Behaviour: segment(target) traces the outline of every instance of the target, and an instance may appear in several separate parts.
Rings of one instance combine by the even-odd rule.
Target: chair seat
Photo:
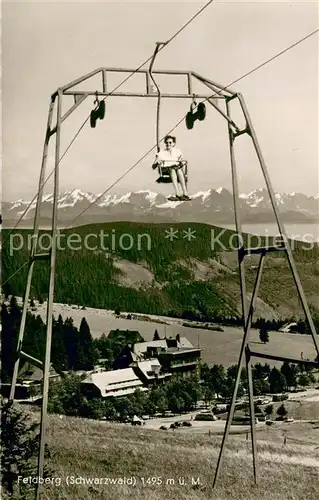
[[[171,177],[170,175],[166,176],[168,175],[162,175],[161,177],[160,175],[156,181],[158,183],[172,183]]]
[[[155,181],[158,183],[172,183],[171,176],[170,171],[171,173],[171,168],[169,167],[158,167],[158,171],[159,175],[158,179]],[[188,180],[187,169],[187,162],[185,162],[185,164],[179,168],[184,168],[184,173],[186,184]],[[177,179],[179,183],[180,183],[179,179]]]

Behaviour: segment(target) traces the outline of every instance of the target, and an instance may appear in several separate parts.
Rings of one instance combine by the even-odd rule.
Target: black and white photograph
[[[1,385],[1,496],[8,500],[259,500],[318,499],[319,445],[319,6],[316,0],[140,0],[3,0],[1,6],[1,160]]]

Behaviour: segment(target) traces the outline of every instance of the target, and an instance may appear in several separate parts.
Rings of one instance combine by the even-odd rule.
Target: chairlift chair
[[[152,70],[156,56],[161,47],[165,45],[165,43],[157,42],[156,44],[156,48],[153,55],[148,72],[158,96],[157,101],[157,106],[156,129],[156,136],[157,152],[161,151],[159,146],[160,140],[160,135],[159,131],[160,125],[160,114],[161,96],[161,92],[159,87],[153,76]],[[171,174],[171,167],[166,167],[162,165],[162,162],[159,162],[152,165],[153,170],[157,168],[159,176],[156,182],[159,183],[172,183]],[[186,184],[188,181],[188,165],[186,160],[180,162],[184,173]],[[178,180],[179,184],[180,182],[179,178]]]
[[[172,183],[171,175],[170,172],[171,168],[169,167],[162,166],[161,163],[159,163],[155,165],[155,169],[157,166],[159,176],[156,181],[158,183]],[[186,184],[188,181],[188,164],[186,160],[183,161],[179,163],[183,164],[182,165],[181,167],[183,170]],[[178,182],[180,182],[178,178]]]

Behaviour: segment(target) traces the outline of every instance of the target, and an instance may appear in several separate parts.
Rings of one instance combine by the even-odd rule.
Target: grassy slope
[[[115,268],[111,260],[106,259],[103,251],[62,251],[58,252],[55,297],[56,302],[78,303],[93,307],[112,308],[119,307],[125,310],[154,313],[167,312],[171,309],[182,311],[189,307],[198,308],[198,297],[208,308],[208,312],[221,314],[238,310],[240,303],[239,281],[236,252],[219,252],[219,245],[214,252],[211,247],[211,229],[217,235],[221,228],[216,228],[203,224],[186,223],[180,224],[144,224],[122,222],[114,223],[89,225],[66,231],[66,235],[78,233],[83,241],[86,234],[100,234],[101,229],[106,234],[114,234],[115,250],[113,256],[133,262],[140,262],[153,273],[156,284],[152,287],[145,285],[142,290],[118,286],[121,271]],[[281,254],[273,254],[267,258],[260,290],[260,298],[270,306],[269,310],[283,317],[300,314],[301,309],[289,266]],[[317,291],[319,287],[318,248],[311,251],[302,252],[296,244],[294,254],[306,296],[313,307],[319,310],[318,296]],[[206,292],[204,287],[197,286],[187,291],[185,284],[194,282],[196,277],[189,259],[196,259],[205,263],[212,258],[222,259],[228,271],[215,272],[210,281],[212,289]],[[26,261],[28,255],[26,249],[14,253],[12,259],[4,247],[3,258],[3,277],[7,278]],[[33,294],[47,296],[48,270],[44,263],[36,264]],[[12,279],[15,295],[22,295],[26,281],[27,266]],[[250,266],[256,264],[256,259],[248,258],[247,275],[248,291],[252,290],[256,270]],[[119,239],[125,233],[129,233],[135,243],[131,250],[120,250]],[[165,236],[165,230],[172,226],[179,231],[180,238],[171,242]],[[183,238],[183,231],[190,227],[196,231],[196,239],[188,241]],[[225,231],[220,241],[228,248],[233,231]],[[138,249],[138,235],[148,234],[152,246],[147,250],[147,239],[142,237]],[[259,303],[258,314],[263,316],[263,304]],[[110,237],[105,239],[105,245],[112,243]],[[252,237],[249,245],[254,246],[256,242]],[[30,233],[22,230],[20,234]],[[4,231],[4,242],[6,239],[6,231]]]
[[[319,454],[314,445],[317,441],[315,426],[310,424],[289,424],[288,437],[294,435],[306,443],[304,445],[288,443],[283,450],[283,437],[285,432],[278,427],[266,428],[258,434],[259,472],[259,483],[257,487],[253,486],[250,442],[245,442],[245,436],[230,436],[217,488],[213,491],[212,484],[221,438],[220,436],[194,435],[189,430],[164,432],[141,429],[123,425],[102,423],[64,417],[62,421],[56,416],[50,416],[48,444],[54,455],[51,461],[55,476],[62,477],[63,484],[59,487],[49,487],[45,496],[47,500],[67,499],[88,500],[94,497],[97,500],[119,500],[125,498],[136,498],[140,500],[205,500],[212,498],[219,500],[239,499],[246,500],[296,500],[302,498],[309,500],[317,498]],[[140,480],[136,486],[105,485],[85,486],[66,486],[65,481],[66,475],[89,477],[161,477],[164,483],[168,478],[174,478],[177,483],[143,487]],[[200,486],[191,485],[191,477],[200,478]],[[178,485],[178,477],[184,477],[188,485]]]

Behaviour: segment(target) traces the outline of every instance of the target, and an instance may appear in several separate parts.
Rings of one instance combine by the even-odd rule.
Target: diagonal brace
[[[230,407],[227,419],[224,433],[214,479],[213,487],[215,487],[217,480],[225,447],[226,441],[228,437],[230,429],[234,414],[236,399],[239,386],[242,369],[243,361],[244,363],[245,348],[247,344],[248,340],[249,333],[252,321],[255,303],[257,298],[260,285],[263,267],[264,266],[265,254],[261,254],[260,258],[253,293],[251,298],[249,310],[247,318],[245,318],[244,334],[239,357],[236,379]]]

